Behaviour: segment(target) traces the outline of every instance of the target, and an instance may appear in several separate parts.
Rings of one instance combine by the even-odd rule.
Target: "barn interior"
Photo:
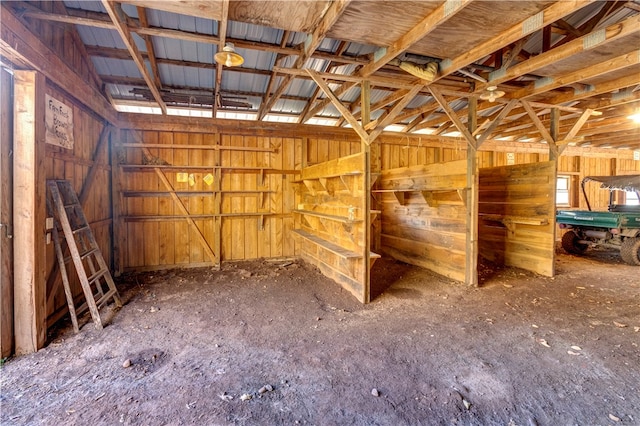
[[[366,305],[381,293],[375,262],[398,261],[430,271],[473,292],[479,286],[479,262],[485,261],[552,280],[558,273],[556,208],[586,209],[579,183],[587,176],[640,175],[640,0],[597,1],[500,1],[478,0],[397,1],[324,0],[304,1],[67,1],[2,1],[0,13],[1,107],[1,343],[2,357],[36,352],[47,345],[51,327],[88,299],[84,288],[99,271],[115,278],[199,267],[218,272],[230,262],[303,260],[345,290],[342,296]],[[68,181],[106,266],[88,264],[76,249],[78,265],[67,242],[59,251],[55,242],[63,239],[50,184],[63,186]],[[608,194],[588,186],[589,205],[595,210],[607,210]],[[97,304],[120,303],[108,283]],[[77,265],[90,271],[84,279],[78,277]],[[629,193],[618,204],[639,202]]]

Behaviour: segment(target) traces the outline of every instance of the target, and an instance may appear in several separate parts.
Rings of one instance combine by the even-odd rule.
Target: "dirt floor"
[[[372,275],[377,286],[391,285],[369,305],[361,305],[345,291],[303,261],[226,263],[219,273],[210,269],[176,270],[124,277],[119,289],[126,303],[122,310],[103,309],[103,318],[109,325],[100,333],[88,322],[76,336],[68,324],[51,335],[52,343],[38,353],[7,360],[1,370],[1,425],[20,424],[196,424],[435,425],[640,425],[640,269],[620,263],[615,253],[601,251],[582,258],[559,254],[555,279],[546,278],[512,268],[481,267],[481,288],[470,288],[417,267],[383,259],[375,264]]]

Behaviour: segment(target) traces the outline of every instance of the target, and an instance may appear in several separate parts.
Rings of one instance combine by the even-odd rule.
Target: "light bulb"
[[[627,117],[627,118],[632,120],[637,123],[640,123],[640,112],[638,112],[636,113],[631,115]]]
[[[227,67],[231,67],[233,65],[231,53],[227,53],[227,56],[225,64]]]
[[[496,99],[495,95],[492,91],[489,96],[489,102],[494,102]]]

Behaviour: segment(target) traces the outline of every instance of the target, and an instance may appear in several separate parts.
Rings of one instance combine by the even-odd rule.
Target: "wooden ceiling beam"
[[[166,115],[166,106],[159,91],[150,75],[139,50],[126,23],[126,15],[119,4],[109,0],[102,0],[102,3],[116,27],[116,29],[125,45],[129,51],[139,71],[142,75],[164,115]]]
[[[617,79],[591,86],[590,90],[578,91],[574,90],[571,92],[557,95],[549,99],[545,100],[545,102],[556,105],[573,102],[580,100],[597,96],[607,93],[637,85],[640,83],[638,74],[637,72],[626,76],[621,77]]]
[[[424,86],[421,84],[417,84],[416,86],[404,94],[402,98],[396,102],[389,112],[378,119],[378,123],[375,129],[370,134],[370,141],[374,141],[384,130],[384,128],[393,123],[393,121],[400,112],[411,102]]]
[[[131,5],[154,9],[184,15],[210,19],[220,21],[222,17],[222,0],[212,1],[199,0],[177,1],[138,0],[126,0],[122,2]]]
[[[433,86],[428,86],[428,88],[440,106],[445,112],[450,119],[455,125],[457,129],[463,136],[470,147],[475,150],[477,146],[475,137],[471,134],[467,128],[463,123],[458,116],[456,111],[451,108],[448,101],[444,97],[440,90]]]
[[[115,30],[115,26],[106,13],[92,12],[69,8],[69,15],[58,14],[41,11],[33,6],[20,7],[19,14],[25,17],[43,20]],[[216,45],[219,43],[219,36],[158,27],[144,27],[139,24],[139,20],[128,18],[134,24],[129,26],[129,30],[141,35],[152,36]],[[226,41],[234,43],[235,47],[254,50],[271,52],[284,55],[300,55],[300,48],[282,46],[275,44],[227,37]],[[350,64],[363,64],[369,61],[364,58],[334,55],[327,52],[317,51],[312,54],[313,58],[329,60],[339,63]],[[14,10],[18,7],[14,6]]]
[[[150,63],[155,84],[160,90],[162,87],[162,83],[160,77],[156,60],[155,50],[153,44],[151,37],[147,35],[143,35],[142,38],[144,39],[147,52],[147,56]],[[149,26],[146,13],[146,8],[138,6],[137,11],[141,27],[147,27]]]
[[[555,46],[560,46],[571,41],[576,38],[592,32],[595,27],[607,16],[624,6],[625,1],[619,1],[605,1],[599,12],[577,28],[565,37],[557,42]]]
[[[606,29],[601,30],[603,38],[598,44],[587,43],[589,37],[593,37],[593,34],[589,34],[571,41],[558,47],[519,63],[509,68],[505,68],[499,69],[489,74],[488,82],[485,84],[481,83],[477,84],[475,92],[479,92],[486,89],[486,87],[499,84],[533,72],[536,70],[565,59],[573,55],[598,47],[602,47],[608,43],[628,36],[636,33],[640,31],[640,16],[636,15],[629,18],[622,22],[608,26]]]
[[[370,106],[370,111],[371,113],[379,110],[385,107],[390,104],[394,103],[401,99],[405,97],[409,91],[407,88],[403,90],[397,90],[381,100]],[[359,111],[354,113],[354,117],[358,119],[360,118],[361,111]]]
[[[362,77],[368,77],[397,56],[404,52],[414,44],[422,39],[442,24],[454,16],[474,0],[445,0],[442,4],[426,16],[416,25],[410,30],[395,41],[388,47],[384,47],[378,50],[374,55],[374,59],[360,70],[359,75]]]
[[[301,69],[307,61],[324,40],[326,33],[340,17],[351,1],[352,0],[334,0],[331,4],[312,32],[308,36],[296,61],[293,68],[297,69]],[[286,90],[293,79],[293,75],[285,75],[276,91],[272,96],[267,92],[260,108],[258,115],[258,120],[262,120],[271,109],[275,103]],[[274,74],[277,72],[273,70]]]
[[[322,90],[336,108],[352,127],[355,132],[359,135],[362,141],[366,144],[370,144],[370,139],[369,135],[346,107],[342,103],[333,92],[325,81],[315,72],[309,69],[305,69],[308,74]]]
[[[472,48],[455,58],[450,59],[446,59],[440,63],[440,72],[434,81],[441,79],[450,74],[491,54],[501,47],[504,47],[516,42],[520,39],[590,4],[590,0],[568,0],[554,2],[552,5],[535,15],[513,26],[507,30]],[[531,23],[539,21],[539,27]]]
[[[640,50],[635,49],[630,52],[605,61],[554,78],[548,77],[532,84],[509,95],[511,97],[520,99],[527,98],[578,82],[587,81],[592,78],[608,73],[640,64]],[[638,82],[640,82],[640,76],[638,76]]]
[[[331,102],[330,98],[326,97],[320,101],[312,108],[308,112],[304,117],[303,122],[307,121],[314,116],[324,108]],[[333,93],[338,97],[339,97],[359,84],[357,80],[356,82],[345,82]]]

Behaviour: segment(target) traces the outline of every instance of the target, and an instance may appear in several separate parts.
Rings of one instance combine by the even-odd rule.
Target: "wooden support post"
[[[363,154],[363,162],[362,166],[364,181],[362,190],[364,202],[363,211],[363,216],[364,224],[363,228],[364,236],[363,243],[364,275],[363,279],[364,295],[363,299],[366,304],[371,301],[370,287],[370,275],[371,261],[370,257],[371,249],[371,219],[370,215],[371,205],[371,198],[370,194],[371,186],[371,149],[370,145],[371,141],[367,138],[363,138],[361,142],[361,147]],[[363,80],[361,88],[361,117],[362,125],[365,126],[370,122],[370,84],[368,80]]]
[[[466,237],[465,250],[466,254],[465,259],[465,284],[472,286],[478,286],[478,280],[477,268],[478,252],[478,188],[479,184],[477,156],[477,146],[469,142],[467,152],[467,180],[466,184],[467,188],[466,197]],[[477,126],[477,98],[469,98],[468,123],[468,132],[473,133]]]
[[[121,193],[121,181],[122,171],[121,173],[119,154],[121,147],[123,131],[119,130],[117,133],[118,137],[113,138],[113,132],[111,132],[109,141],[111,162],[112,196],[112,255],[114,276],[118,277],[124,272],[124,250],[125,246],[123,237],[125,224],[121,219],[122,214]]]
[[[14,233],[20,237],[14,239],[14,312],[15,334],[15,354],[32,353],[43,347],[46,340],[46,289],[45,285],[46,267],[45,221],[46,215],[46,190],[44,170],[45,146],[45,79],[44,75],[34,71],[14,71],[14,142],[13,146],[14,166],[14,197],[13,201]]]
[[[2,127],[0,126],[0,252],[0,357],[4,358],[10,356],[13,352],[14,333],[13,304],[13,243],[12,236],[13,231],[12,216],[12,175],[11,156],[13,133],[13,112],[12,79],[11,74],[0,68],[0,110]]]
[[[550,115],[550,136],[553,142],[549,144],[550,148],[549,154],[550,160],[557,161],[560,155],[560,152],[556,143],[559,137],[559,126],[560,112],[558,108],[552,108]]]
[[[213,217],[214,225],[214,244],[213,251],[215,255],[214,268],[220,269],[222,254],[221,249],[222,245],[221,241],[222,225],[221,206],[222,198],[221,182],[222,174],[221,167],[221,150],[216,150],[214,153],[214,180],[213,187],[215,192],[214,201],[214,219]],[[221,145],[221,137],[220,133],[215,133],[215,145]]]

